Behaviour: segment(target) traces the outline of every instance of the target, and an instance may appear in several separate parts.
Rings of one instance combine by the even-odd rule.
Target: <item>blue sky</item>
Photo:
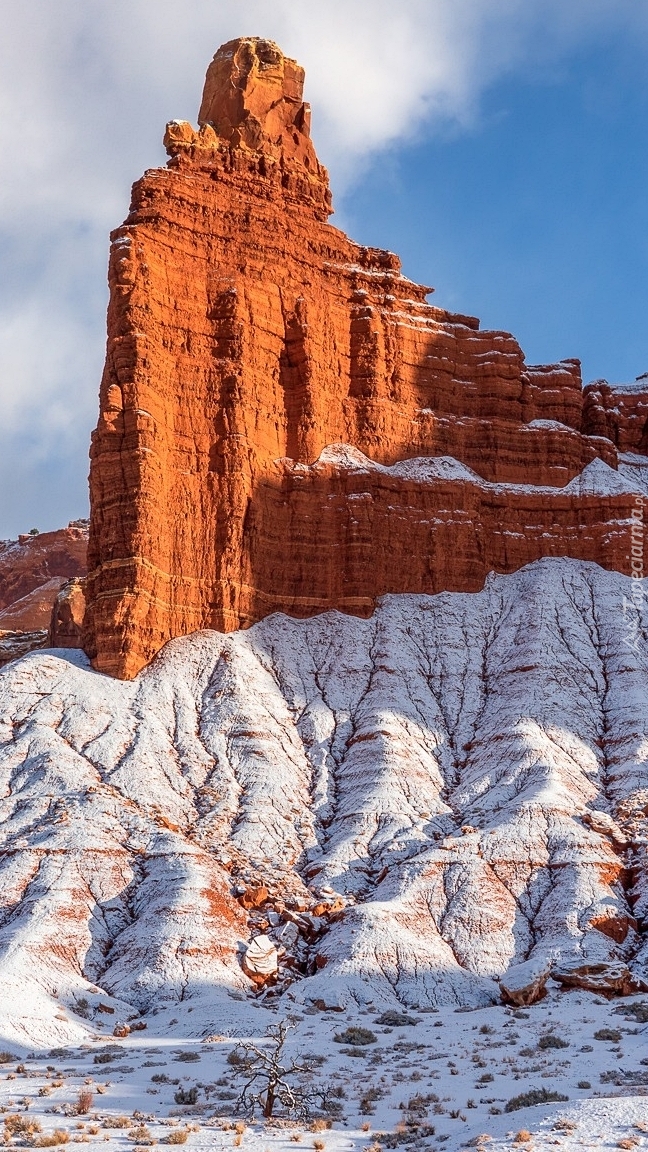
[[[437,288],[431,302],[481,317],[482,326],[512,330],[532,364],[576,355],[582,360],[584,379],[629,380],[648,370],[648,88],[644,50],[619,37],[575,54],[559,66],[499,81],[483,95],[476,123],[462,131],[447,127],[409,147],[393,148],[376,158],[362,181],[343,202],[344,221],[356,239],[389,247],[401,255],[407,275]]]
[[[87,512],[87,451],[103,358],[108,232],[126,215],[131,181],[165,159],[160,142],[166,119],[195,118],[207,63],[220,42],[239,34],[268,35],[306,66],[315,142],[332,178],[337,224],[359,240],[399,252],[407,275],[436,287],[435,303],[479,316],[483,327],[505,328],[517,335],[531,363],[580,356],[586,378],[631,379],[648,369],[647,306],[648,0],[400,0],[311,0],[307,8],[285,0],[133,0],[56,0],[27,0],[6,20],[0,48],[0,142],[4,163],[0,213],[0,538],[56,527]]]

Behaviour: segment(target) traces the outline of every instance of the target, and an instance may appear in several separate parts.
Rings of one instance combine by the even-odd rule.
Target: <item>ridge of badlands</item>
[[[172,642],[130,685],[96,674],[80,652],[32,653],[0,673],[1,881],[5,907],[0,934],[0,991],[17,1037],[37,1027],[54,1039],[80,1039],[88,1026],[74,1016],[75,1001],[114,997],[123,1018],[182,1000],[196,1005],[202,1028],[215,1027],[225,994],[266,985],[266,994],[337,1007],[367,1003],[418,1006],[488,1005],[505,999],[524,1004],[540,997],[548,977],[610,995],[648,989],[648,954],[644,931],[647,904],[648,786],[648,662],[645,642],[629,644],[627,616],[633,611],[629,578],[590,563],[547,558],[511,575],[489,577],[482,592],[386,597],[367,621],[331,612],[301,622],[278,614],[231,635],[206,631]]]

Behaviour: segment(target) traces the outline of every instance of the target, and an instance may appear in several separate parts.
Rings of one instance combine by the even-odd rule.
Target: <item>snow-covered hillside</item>
[[[322,1006],[478,1006],[500,1001],[500,976],[514,990],[551,969],[559,983],[609,991],[648,988],[648,951],[640,933],[648,892],[648,645],[630,579],[583,562],[543,560],[513,575],[491,577],[480,594],[386,597],[369,621],[331,613],[302,622],[275,615],[247,631],[226,635],[206,631],[171,643],[134,682],[122,683],[91,671],[80,652],[34,652],[0,672],[1,881],[0,994],[5,1039],[39,1045],[80,1041],[103,1022],[195,1006],[196,1036],[235,1018],[244,1022],[251,995]],[[276,963],[279,977],[271,988],[253,984],[254,962]]]

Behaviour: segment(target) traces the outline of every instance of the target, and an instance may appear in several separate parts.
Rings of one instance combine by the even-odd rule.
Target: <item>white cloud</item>
[[[205,68],[220,42],[244,33],[270,36],[307,68],[307,95],[314,107],[314,135],[321,157],[331,170],[334,190],[348,184],[376,150],[445,122],[469,123],[485,87],[504,72],[547,64],[592,36],[623,29],[644,35],[648,24],[646,0],[398,0],[237,0],[56,0],[27,0],[4,15],[0,54],[0,147],[4,173],[0,188],[0,251],[8,254],[0,295],[0,420],[21,445],[24,434],[51,456],[52,477],[69,468],[55,446],[85,438],[93,417],[103,343],[103,287],[108,231],[126,215],[129,184],[147,167],[164,162],[160,141],[166,120],[176,116],[195,120]],[[0,535],[15,528],[6,491],[0,513]],[[50,515],[77,515],[77,507],[63,507],[75,485],[71,483]],[[78,500],[82,502],[86,463],[78,461]],[[60,438],[65,427],[73,439]]]

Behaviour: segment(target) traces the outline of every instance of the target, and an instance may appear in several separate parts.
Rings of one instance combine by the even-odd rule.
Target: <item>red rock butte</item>
[[[602,384],[582,388],[578,360],[529,367],[516,340],[506,332],[480,331],[478,320],[429,305],[430,289],[404,278],[395,254],[355,244],[331,224],[328,178],[310,139],[310,110],[302,99],[304,71],[269,41],[246,37],[221,46],[208,69],[197,128],[172,120],[165,134],[169,166],[148,171],[135,185],[127,221],[112,234],[107,355],[91,452],[91,508],[85,646],[96,668],[125,679],[134,676],[170,638],[206,628],[228,631],[249,625],[276,610],[304,617],[330,609],[367,616],[384,592],[478,591],[489,571],[510,572],[541,556],[571,556],[629,572],[632,516],[636,495],[618,471],[619,453],[647,453],[648,390],[636,386],[621,394]]]

